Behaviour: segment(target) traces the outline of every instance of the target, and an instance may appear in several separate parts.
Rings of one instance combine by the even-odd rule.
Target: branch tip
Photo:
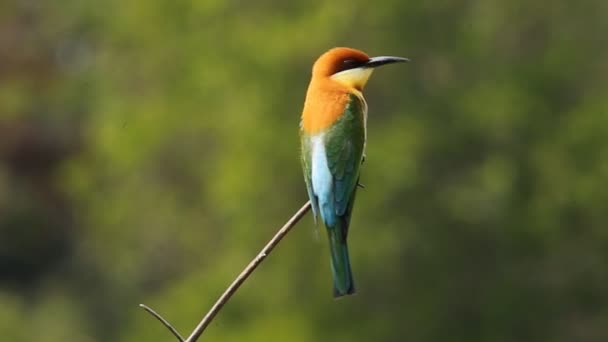
[[[144,304],[140,304],[138,305],[150,314],[164,325],[180,342],[185,342],[185,340],[173,326],[165,319],[159,314],[149,307]]]

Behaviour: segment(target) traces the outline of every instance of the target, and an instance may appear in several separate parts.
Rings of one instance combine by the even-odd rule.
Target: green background
[[[274,233],[307,200],[299,163],[298,123],[313,60],[332,46],[352,46],[373,54],[411,57],[412,63],[378,69],[365,89],[370,111],[367,155],[349,239],[357,296],[333,300],[325,232],[316,233],[310,214],[295,228],[233,298],[203,335],[203,341],[608,341],[608,1],[471,0],[467,1],[167,1],[4,1],[0,5],[0,339],[4,341],[173,341],[167,330],[137,306],[141,301],[157,309],[186,336],[225,288]]]

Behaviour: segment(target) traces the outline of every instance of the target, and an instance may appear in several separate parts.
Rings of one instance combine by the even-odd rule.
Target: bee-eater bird
[[[375,68],[386,64],[410,61],[406,58],[387,56],[375,57],[371,58],[362,51],[349,48],[333,48],[320,56],[314,64],[312,71],[312,76],[307,93],[300,125],[301,149],[301,158],[308,195],[312,204],[314,218],[320,215],[328,234],[330,246],[330,257],[334,288],[334,298],[355,293],[347,246],[347,236],[360,173],[360,166],[363,161],[366,141],[367,104],[362,93],[364,87]]]

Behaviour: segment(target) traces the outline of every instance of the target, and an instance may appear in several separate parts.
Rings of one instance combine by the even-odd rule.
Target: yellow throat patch
[[[350,69],[339,72],[331,76],[330,78],[349,88],[356,90],[361,97],[361,92],[372,74],[374,69],[372,68],[353,68],[355,69]]]

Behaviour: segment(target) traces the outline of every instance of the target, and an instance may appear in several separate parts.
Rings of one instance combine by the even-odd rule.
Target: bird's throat
[[[373,68],[355,68],[342,71],[335,74],[330,77],[333,80],[349,88],[357,90],[358,92],[362,92],[362,91],[373,71]]]

